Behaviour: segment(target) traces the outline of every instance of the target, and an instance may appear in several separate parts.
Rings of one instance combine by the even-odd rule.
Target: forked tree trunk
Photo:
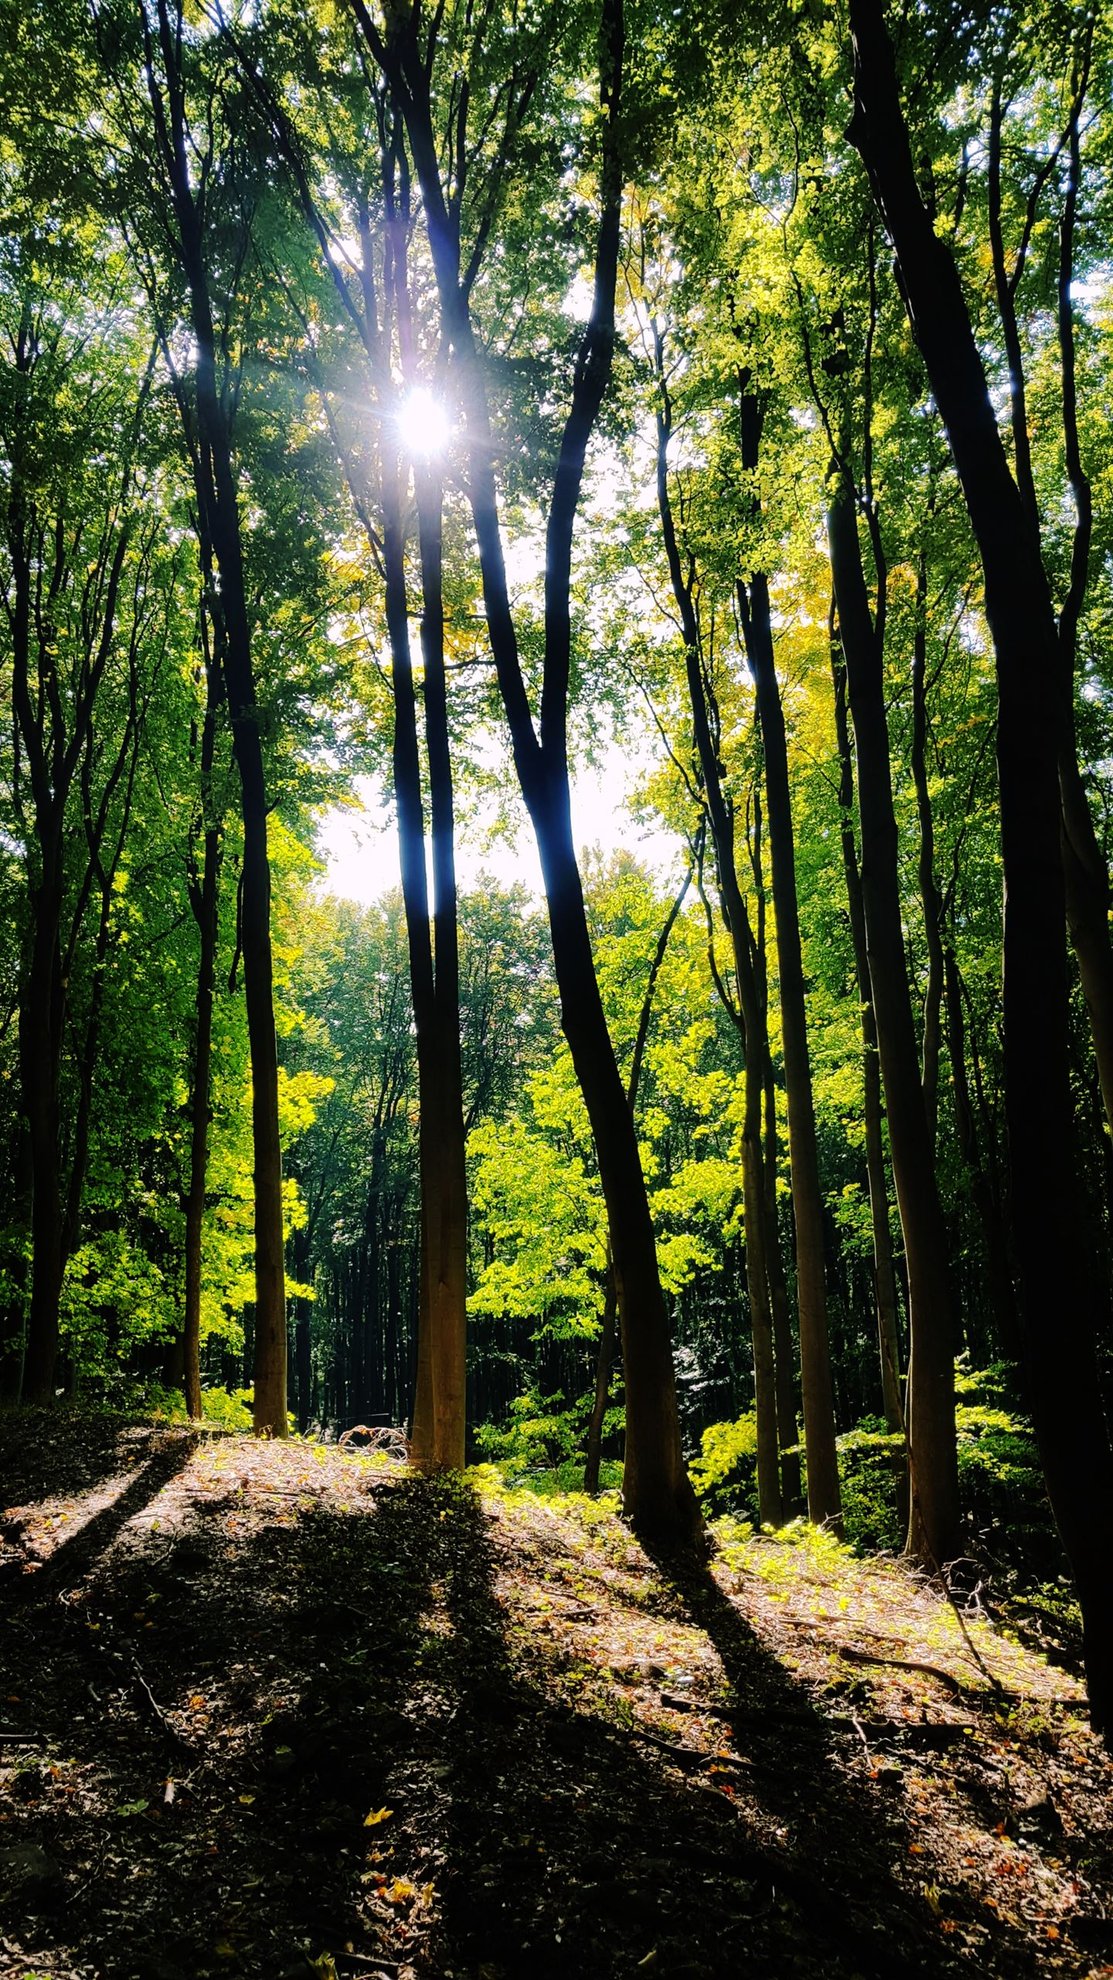
[[[1113,1527],[1113,1457],[1097,1367],[1098,1292],[1080,1221],[1069,1056],[1068,983],[1064,937],[1065,895],[1060,838],[1059,758],[1063,743],[1062,696],[1054,688],[1062,658],[1038,540],[1008,466],[962,288],[950,250],[935,233],[918,187],[881,0],[850,0],[856,105],[851,134],[861,152],[893,243],[909,315],[949,439],[980,553],[999,690],[998,759],[1004,880],[1004,1026],[1011,1211],[1028,1390],[1050,1497],[1079,1590],[1092,1721],[1108,1740],[1113,1734],[1113,1577],[1109,1576],[1107,1537]]]
[[[547,531],[545,586],[545,653],[539,737],[534,728],[508,591],[494,472],[494,453],[481,357],[475,339],[461,259],[458,182],[450,204],[441,179],[430,97],[431,52],[418,41],[416,16],[390,11],[385,41],[361,0],[352,0],[360,29],[404,116],[422,196],[446,342],[451,347],[467,429],[470,501],[480,560],[488,632],[519,780],[538,844],[545,884],[563,1026],[595,1138],[616,1274],[626,1370],[627,1422],[624,1500],[629,1517],[643,1530],[673,1541],[692,1537],[701,1527],[698,1510],[682,1457],[668,1322],[638,1145],[598,990],[571,827],[567,745],[567,708],[571,639],[570,601],[572,540],[586,453],[611,370],[622,181],[618,139],[624,29],[621,0],[605,0],[601,41],[604,166],[593,307],[582,341],[554,481]],[[463,126],[456,156],[467,164]]]

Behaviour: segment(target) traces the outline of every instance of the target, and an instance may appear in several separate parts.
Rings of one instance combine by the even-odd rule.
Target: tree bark
[[[874,1280],[883,1407],[887,1428],[894,1434],[904,1430],[896,1277],[894,1268],[884,1145],[881,1074],[860,875],[853,827],[854,777],[847,712],[846,668],[838,647],[832,641],[831,650],[836,735],[840,767],[839,793],[842,855],[859,997],[863,1056],[863,1119],[874,1260]]]
[[[928,960],[928,972],[923,1001],[921,1075],[930,1146],[934,1152],[936,1144],[944,971],[941,900],[934,873],[934,823],[927,777],[927,710],[926,687],[927,617],[927,575],[925,555],[921,549],[917,565],[912,671],[912,716],[911,762],[920,835],[917,871]]]
[[[805,1509],[800,1458],[799,1399],[797,1390],[789,1292],[778,1236],[777,1176],[779,1167],[776,1087],[771,1058],[767,1051],[764,1078],[765,1100],[765,1139],[763,1159],[767,1242],[766,1266],[772,1327],[777,1430],[779,1449],[782,1520],[794,1519]]]
[[[281,1150],[279,1126],[277,1045],[274,1018],[266,784],[254,678],[234,456],[227,410],[218,386],[217,345],[200,210],[190,173],[190,142],[180,33],[171,17],[168,0],[157,0],[157,38],[163,69],[160,82],[149,16],[142,12],[146,77],[159,156],[172,202],[177,231],[175,249],[188,294],[191,327],[196,347],[194,383],[195,443],[191,448],[205,566],[211,557],[220,585],[212,604],[221,618],[222,660],[240,786],[243,833],[241,940],[252,1087],[255,1283],[254,1427],[258,1435],[287,1436],[287,1364]]]
[[[762,736],[775,920],[792,1195],[796,1240],[797,1296],[809,1518],[841,1532],[842,1520],[828,1332],[822,1206],[808,1040],[785,723],[776,672],[767,577],[757,570],[736,586],[746,654],[755,689]],[[744,390],[740,410],[743,470],[757,471],[762,412],[756,394]]]
[[[700,1528],[699,1512],[682,1459],[668,1323],[638,1145],[598,990],[571,828],[566,729],[570,643],[571,548],[586,450],[611,371],[622,180],[618,143],[624,25],[620,0],[605,0],[601,41],[604,165],[592,313],[582,338],[551,496],[546,543],[544,672],[538,737],[522,672],[505,570],[485,381],[469,308],[470,280],[461,266],[458,182],[449,203],[441,180],[430,98],[431,53],[419,44],[414,16],[390,13],[385,41],[361,0],[352,0],[359,26],[404,115],[422,198],[446,341],[451,346],[467,429],[470,501],[480,561],[488,631],[520,784],[538,843],[546,891],[563,1025],[595,1138],[617,1281],[626,1373],[627,1420],[624,1504],[634,1524],[666,1541],[692,1538]],[[462,133],[457,158],[466,156]]]
[[[1011,1360],[1020,1360],[1022,1350],[1019,1321],[1008,1243],[1007,1223],[991,1171],[982,1154],[966,1065],[966,1037],[962,981],[953,944],[947,943],[944,953],[949,1054],[951,1060],[955,1119],[959,1149],[970,1179],[971,1194],[980,1224],[985,1251],[987,1283],[1000,1354]]]
[[[861,152],[894,246],[909,315],[950,443],[982,561],[999,690],[998,759],[1004,880],[1004,1007],[1006,1108],[1009,1138],[1009,1190],[1028,1391],[1051,1501],[1078,1586],[1092,1721],[1107,1740],[1113,1735],[1113,1581],[1108,1572],[1106,1536],[1113,1527],[1113,1458],[1096,1363],[1098,1295],[1078,1212],[1074,1125],[1069,1079],[1068,986],[1064,937],[1065,893],[1060,838],[1059,760],[1063,737],[1062,696],[1046,690],[1058,678],[1061,656],[1040,546],[1007,462],[959,277],[951,254],[934,230],[919,192],[881,0],[850,0],[856,106],[851,135]]]
[[[596,1366],[595,1390],[586,1440],[584,1490],[590,1497],[598,1494],[602,1431],[607,1407],[611,1371],[617,1338],[617,1291],[611,1254],[608,1244],[604,1284],[604,1304]],[[627,1085],[627,1103],[636,1122],[638,1097],[656,986],[671,934],[693,878],[693,867],[689,866],[682,884],[671,905],[657,940],[640,1009]]]
[[[961,1552],[954,1411],[954,1333],[946,1239],[925,1112],[902,929],[896,822],[893,803],[881,640],[870,610],[858,532],[856,494],[843,469],[834,469],[827,519],[832,571],[855,743],[861,836],[861,886],[868,960],[894,1175],[908,1273],[911,1347],[906,1414],[911,1488],[908,1552],[940,1567]]]
[[[194,865],[190,878],[190,898],[199,938],[191,1096],[190,1167],[186,1204],[184,1350],[184,1391],[187,1412],[192,1420],[202,1415],[200,1359],[202,1244],[211,1114],[211,1070],[221,830],[213,809],[213,771],[219,675],[213,654],[206,651],[206,702],[201,735],[199,813],[202,842],[202,868],[199,876]]]

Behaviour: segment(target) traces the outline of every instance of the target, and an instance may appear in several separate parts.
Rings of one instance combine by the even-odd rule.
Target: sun
[[[404,448],[414,458],[428,460],[440,459],[448,449],[454,430],[448,407],[427,387],[417,387],[408,392],[401,403],[396,417],[397,429]]]

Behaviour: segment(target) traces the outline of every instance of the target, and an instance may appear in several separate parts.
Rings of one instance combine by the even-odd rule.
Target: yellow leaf
[[[373,1827],[390,1818],[394,1811],[389,1808],[384,1807],[376,1811],[369,1812],[364,1821],[363,1827]]]

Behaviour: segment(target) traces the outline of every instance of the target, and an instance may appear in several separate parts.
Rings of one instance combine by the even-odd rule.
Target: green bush
[[[531,1387],[512,1401],[508,1419],[502,1424],[487,1424],[476,1427],[475,1442],[484,1457],[499,1465],[510,1484],[527,1479],[535,1490],[538,1477],[557,1479],[565,1475],[576,1481],[565,1487],[551,1484],[546,1490],[581,1490],[585,1445],[593,1398],[588,1395],[570,1404],[562,1392],[544,1396]],[[625,1424],[622,1405],[612,1405],[605,1414],[602,1435],[604,1444]],[[600,1474],[614,1475],[616,1465],[604,1463]]]
[[[838,1439],[840,1479],[846,1541],[860,1553],[899,1552],[905,1538],[899,1503],[901,1475],[903,1471],[904,1441],[902,1435],[889,1433],[882,1418],[868,1418]]]
[[[210,1427],[240,1434],[251,1433],[253,1426],[253,1392],[249,1387],[232,1391],[220,1385],[202,1389],[202,1422]],[[135,1386],[135,1401],[148,1413],[160,1420],[183,1423],[188,1420],[182,1391],[149,1383]],[[294,1418],[288,1415],[288,1429],[294,1430]]]
[[[757,1496],[757,1439],[756,1412],[750,1411],[734,1421],[711,1424],[702,1433],[700,1455],[690,1466],[692,1482],[706,1511],[714,1516],[730,1513],[739,1514],[756,1524],[758,1519]]]
[[[476,1444],[485,1456],[502,1466],[509,1479],[517,1478],[527,1471],[552,1469],[575,1459],[577,1444],[577,1427],[561,1393],[543,1396],[535,1388],[529,1388],[511,1402],[508,1420],[503,1425],[489,1424],[479,1426],[476,1432]]]

